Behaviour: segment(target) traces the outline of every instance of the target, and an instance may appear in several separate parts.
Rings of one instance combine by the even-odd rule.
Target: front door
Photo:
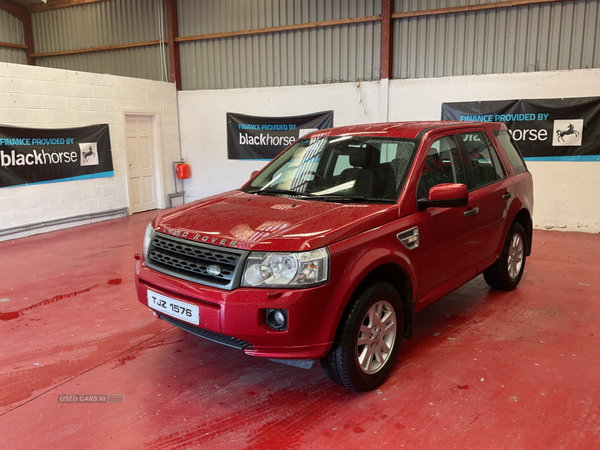
[[[421,275],[417,295],[420,309],[439,297],[440,293],[448,292],[463,284],[475,275],[475,264],[478,247],[473,238],[475,226],[470,216],[470,203],[468,207],[433,207],[417,213],[419,221],[420,247],[422,254],[420,266]],[[427,199],[432,186],[447,183],[458,183],[467,185],[467,177],[460,151],[454,135],[447,135],[436,139],[431,143],[418,185],[417,198]]]
[[[131,213],[150,210],[157,208],[156,166],[155,162],[153,132],[153,120],[151,116],[143,116],[127,115],[125,121],[125,148],[127,156],[128,174],[129,207]]]

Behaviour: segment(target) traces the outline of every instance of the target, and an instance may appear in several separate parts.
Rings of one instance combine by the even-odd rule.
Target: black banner
[[[518,145],[524,157],[551,160],[600,160],[600,96],[580,98],[518,100],[442,103],[442,120],[466,122],[478,121],[483,122],[504,122]]]
[[[306,134],[314,131],[333,127],[333,111],[327,111],[302,116],[280,117],[260,117],[231,113],[227,113],[227,137],[228,159],[272,159],[287,147]]]
[[[113,165],[108,124],[66,129],[35,129],[0,126],[0,187],[22,185],[34,183],[114,176]]]

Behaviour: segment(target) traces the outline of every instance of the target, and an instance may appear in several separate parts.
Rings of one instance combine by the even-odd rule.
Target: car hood
[[[396,205],[383,204],[345,204],[263,195],[248,194],[241,191],[231,191],[169,210],[157,216],[154,225],[157,231],[175,235],[181,238],[206,242],[215,245],[258,251],[304,251],[325,246],[376,227],[398,218],[398,210]]]

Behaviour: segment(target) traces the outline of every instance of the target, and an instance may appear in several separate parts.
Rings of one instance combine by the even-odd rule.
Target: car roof
[[[321,130],[310,134],[309,136],[369,136],[392,137],[412,139],[418,138],[420,133],[433,129],[437,131],[442,131],[446,129],[452,129],[471,128],[474,126],[480,126],[490,129],[501,129],[501,123],[477,122],[428,121],[419,121],[417,122],[393,122],[355,125],[338,127]]]

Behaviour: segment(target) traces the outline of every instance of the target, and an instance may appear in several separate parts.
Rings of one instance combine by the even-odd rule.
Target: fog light
[[[287,309],[266,309],[266,323],[270,328],[274,330],[281,331],[287,330]]]

